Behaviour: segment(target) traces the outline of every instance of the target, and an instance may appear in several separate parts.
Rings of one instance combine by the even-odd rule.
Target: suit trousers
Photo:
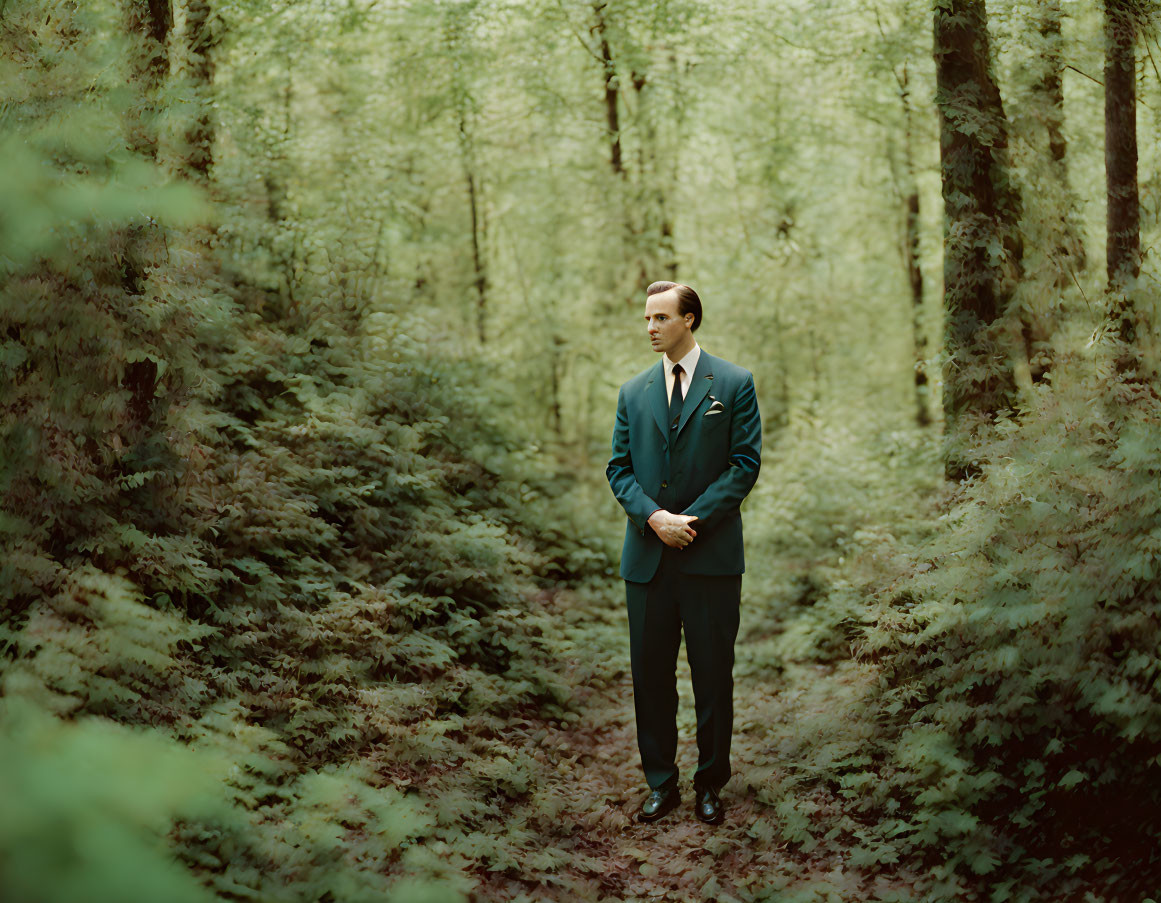
[[[649,788],[675,787],[679,773],[676,765],[678,693],[676,683],[677,658],[683,628],[695,701],[698,763],[693,785],[720,790],[731,777],[730,757],[733,717],[732,707],[734,646],[739,627],[741,575],[689,575],[679,572],[681,550],[665,546],[656,575],[647,583],[626,581],[631,663],[639,752]]]

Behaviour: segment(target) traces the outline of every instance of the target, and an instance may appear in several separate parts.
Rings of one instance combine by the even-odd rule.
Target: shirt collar
[[[695,371],[701,352],[700,346],[695,341],[692,349],[680,360],[675,362],[670,360],[667,354],[663,354],[663,362],[667,379],[671,376],[675,364],[680,364],[684,372],[692,376]]]

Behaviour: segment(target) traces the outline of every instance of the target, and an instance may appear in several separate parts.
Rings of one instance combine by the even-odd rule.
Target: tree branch
[[[578,41],[591,56],[604,67],[604,59],[590,47],[573,25],[563,5],[562,0],[557,0],[557,4],[560,8],[564,20]]]

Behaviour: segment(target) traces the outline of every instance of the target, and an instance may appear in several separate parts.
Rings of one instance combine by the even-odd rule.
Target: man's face
[[[647,297],[645,317],[648,332],[653,350],[668,354],[671,360],[680,359],[684,354],[673,355],[674,351],[686,351],[693,347],[691,328],[694,318],[693,313],[688,313],[683,317],[678,314],[678,299],[673,289]]]

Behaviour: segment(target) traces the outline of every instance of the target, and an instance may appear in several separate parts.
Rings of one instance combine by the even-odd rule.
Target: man
[[[695,813],[702,822],[718,825],[724,818],[719,792],[731,775],[729,759],[732,730],[733,648],[739,625],[740,586],[744,565],[740,504],[754,484],[760,468],[761,426],[752,373],[701,350],[693,336],[702,319],[701,301],[692,287],[657,281],[647,288],[645,319],[653,350],[663,359],[620,387],[611,456],[606,473],[613,492],[628,516],[620,573],[626,582],[631,661],[639,750],[650,793],[636,816],[640,822],[656,822],[679,804],[676,717],[677,712],[676,661],[683,627],[695,699],[699,759],[694,777]]]

